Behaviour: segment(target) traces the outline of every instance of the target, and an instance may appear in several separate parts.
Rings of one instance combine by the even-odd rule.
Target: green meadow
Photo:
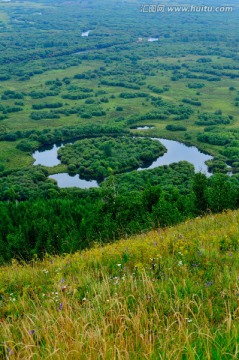
[[[141,12],[141,1],[56,1],[0,1],[0,359],[42,359],[203,360],[238,359],[238,279],[239,127],[238,4],[232,0],[232,12]],[[178,141],[214,157],[206,163],[211,174],[195,173],[193,164],[183,161],[148,169],[152,162],[169,151],[155,137]],[[61,145],[57,155],[62,162],[56,166],[34,165],[33,153],[38,150],[48,150]],[[88,184],[84,187],[60,187],[50,175],[63,173]],[[212,0],[212,6],[223,6],[222,2]],[[96,187],[88,186],[94,179]],[[149,129],[136,129],[145,126]]]

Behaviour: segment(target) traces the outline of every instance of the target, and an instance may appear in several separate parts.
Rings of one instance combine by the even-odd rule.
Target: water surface
[[[167,151],[163,156],[159,156],[151,165],[144,168],[139,168],[136,170],[140,171],[148,169],[152,169],[164,165],[169,165],[176,162],[183,161],[187,161],[195,166],[195,172],[201,172],[205,173],[205,175],[209,176],[213,175],[209,172],[205,161],[213,159],[213,157],[209,155],[205,154],[201,152],[194,146],[188,146],[184,144],[177,141],[170,140],[159,138],[150,138],[153,140],[159,141],[166,147]],[[91,181],[85,180],[80,178],[79,175],[71,176],[67,173],[58,173],[48,177],[56,180],[60,188],[76,187],[85,189],[99,186],[97,182],[93,180]],[[50,148],[44,150],[36,151],[32,155],[35,160],[34,165],[41,165],[49,167],[55,166],[61,163],[57,156],[57,152],[64,144],[57,146],[56,144]],[[145,130],[151,128],[147,126],[142,127],[136,128],[140,130]]]
[[[154,42],[160,40],[157,38],[150,37],[149,39],[148,37],[148,42]]]
[[[77,187],[82,189],[95,188],[99,187],[98,183],[94,180],[88,181],[80,178],[78,174],[73,176],[71,176],[67,173],[60,173],[58,174],[51,175],[48,177],[57,181],[57,183],[58,187],[63,188]]]
[[[81,35],[83,37],[88,37],[91,30],[87,30],[89,31],[82,32]]]
[[[61,163],[59,159],[57,157],[58,154],[57,153],[58,149],[64,145],[57,146],[57,145],[52,146],[54,147],[49,147],[49,149],[43,149],[35,151],[32,155],[35,160],[34,164],[32,165],[41,165],[51,167],[58,165]]]
[[[139,127],[141,126],[137,127],[136,126],[135,130],[145,130],[152,129],[155,127],[153,126],[143,126]]]
[[[153,138],[151,139],[159,141],[167,148],[167,152],[162,156],[158,157],[158,159],[153,162],[147,169],[152,169],[164,165],[169,165],[174,162],[187,161],[195,166],[195,172],[203,172],[208,176],[213,175],[209,172],[205,161],[213,159],[211,155],[204,154],[198,150],[195,146],[188,146],[184,144],[177,141],[170,140],[159,138]],[[145,168],[140,168],[137,170],[145,170]]]

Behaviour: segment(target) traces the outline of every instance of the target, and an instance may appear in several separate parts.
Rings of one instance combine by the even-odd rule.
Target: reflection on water
[[[159,141],[167,148],[167,152],[164,155],[160,157],[150,165],[147,169],[152,169],[156,167],[164,165],[168,165],[175,162],[183,161],[187,161],[195,166],[195,172],[203,172],[208,176],[213,175],[209,172],[205,161],[213,159],[213,157],[209,155],[201,153],[195,146],[188,146],[182,143],[176,141],[168,140],[160,138],[153,138],[151,139]],[[137,170],[145,170],[144,168],[140,168]]]
[[[32,155],[35,160],[34,165],[41,165],[51,167],[55,166],[61,163],[59,159],[57,157],[57,153],[58,149],[63,145],[58,146],[56,145],[52,146],[47,149],[46,148],[43,150],[35,151]]]
[[[139,168],[136,170],[140,171],[148,169],[152,169],[164,165],[168,165],[175,162],[183,161],[187,161],[195,166],[195,172],[202,172],[208,176],[213,175],[209,172],[205,161],[213,159],[212,156],[205,154],[201,153],[195,146],[188,146],[182,143],[176,141],[168,140],[160,138],[150,138],[160,142],[167,148],[167,152],[163,156],[159,156],[151,165],[144,168]],[[79,178],[79,175],[71,176],[67,173],[60,173],[49,176],[49,178],[55,179],[57,182],[59,187],[63,188],[70,187],[76,187],[85,189],[99,186],[96,181],[90,181],[84,180]],[[35,160],[34,165],[44,165],[42,166],[52,167],[60,164],[60,160],[57,157],[57,153],[58,149],[64,146],[64,144],[57,146],[56,144],[50,148],[45,148],[45,150],[35,151],[32,156]],[[143,130],[150,128],[151,127],[146,126],[139,128],[136,129]]]
[[[58,174],[50,175],[49,178],[56,180],[59,187],[62,188],[76,187],[84,189],[92,188],[94,187],[95,188],[99,187],[97,181],[93,180],[89,181],[81,179],[80,179],[79,175],[70,176],[68,173],[60,173]]]

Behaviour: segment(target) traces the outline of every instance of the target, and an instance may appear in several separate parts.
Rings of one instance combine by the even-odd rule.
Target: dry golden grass
[[[46,257],[43,262],[36,260],[29,264],[21,264],[13,261],[12,265],[0,268],[0,359],[93,359],[150,359],[154,360],[167,359],[237,359],[239,355],[238,343],[239,329],[239,291],[238,287],[239,265],[238,247],[239,243],[239,211],[192,220],[169,229],[154,231],[108,245],[63,257]]]

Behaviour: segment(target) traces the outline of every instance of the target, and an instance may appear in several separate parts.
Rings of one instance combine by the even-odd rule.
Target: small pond
[[[149,39],[148,37],[148,42],[154,42],[160,40],[157,38],[150,37]]]
[[[87,30],[89,31],[82,32],[81,35],[83,37],[88,37],[91,30]]]
[[[138,126],[140,127],[136,127],[135,130],[145,130],[152,129],[155,127],[153,126]]]

